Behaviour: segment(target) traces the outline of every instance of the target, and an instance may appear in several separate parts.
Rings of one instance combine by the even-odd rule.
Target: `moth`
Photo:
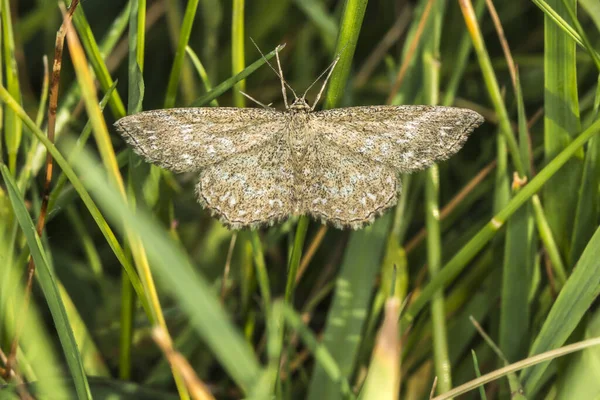
[[[328,74],[312,106],[306,101],[306,91],[300,98],[284,80],[279,57],[276,51],[278,71],[271,67],[280,78],[285,110],[279,111],[266,106],[259,108],[212,107],[202,108],[177,108],[148,111],[121,118],[114,125],[134,151],[147,161],[175,172],[199,172],[196,192],[199,202],[230,229],[254,228],[279,222],[293,215],[306,215],[339,228],[360,229],[395,205],[402,189],[400,175],[424,169],[455,154],[463,145],[471,132],[483,122],[483,117],[475,111],[461,108],[436,106],[364,106],[314,111],[339,57],[323,72]],[[286,85],[292,91],[295,100],[288,104]]]

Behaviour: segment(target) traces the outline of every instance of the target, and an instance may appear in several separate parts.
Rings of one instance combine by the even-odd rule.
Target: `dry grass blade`
[[[160,326],[156,326],[152,332],[152,337],[160,348],[171,365],[173,369],[177,370],[183,378],[192,398],[196,400],[213,400],[215,399],[208,389],[207,385],[200,380],[187,360],[181,354],[174,350],[169,336]]]
[[[73,0],[64,17],[63,23],[57,33],[55,45],[55,51],[50,90],[50,94],[48,112],[48,138],[52,143],[54,140],[58,95],[62,62],[62,55],[64,46],[64,42],[68,27],[79,0]],[[35,264],[31,256],[28,263],[24,298],[22,308],[15,332],[6,364],[5,376],[9,375],[16,360],[17,346],[18,346],[20,334],[24,328],[25,321],[31,294],[33,278],[35,271]],[[41,237],[45,224],[53,170],[53,159],[50,153],[47,153],[46,160],[46,170],[41,207],[39,217],[36,226],[37,233]]]

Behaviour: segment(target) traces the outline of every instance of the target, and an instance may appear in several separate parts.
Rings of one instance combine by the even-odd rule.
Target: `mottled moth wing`
[[[244,227],[256,227],[262,224],[268,223],[272,224],[288,217],[297,212],[298,206],[295,195],[294,174],[292,168],[291,153],[283,135],[279,135],[244,153],[232,157],[203,169],[196,190],[200,203],[218,217],[226,225],[233,229],[238,229]]]
[[[379,163],[363,156],[352,152],[343,146],[339,146],[317,136],[314,151],[309,157],[302,173],[303,181],[302,190],[303,214],[308,214],[323,222],[328,222],[339,228],[347,228],[358,229],[371,222],[389,208],[395,205],[401,189],[401,184],[393,167],[383,163]]]
[[[475,111],[453,107],[431,106],[412,106],[378,106],[342,108],[316,112],[309,129],[314,130],[326,140],[353,153],[361,155],[372,160],[390,165],[403,174],[423,169],[438,161],[446,160],[461,148],[471,132],[484,121],[483,117]]]
[[[245,152],[277,136],[284,127],[284,113],[268,109],[218,107],[220,108],[178,108],[148,111],[121,118],[115,125],[127,142],[133,147],[134,151],[147,161],[175,172],[183,172],[196,171],[238,154]]]

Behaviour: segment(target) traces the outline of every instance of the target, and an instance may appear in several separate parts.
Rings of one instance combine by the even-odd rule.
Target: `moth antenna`
[[[303,99],[311,87],[327,72],[327,75],[323,84],[311,108],[311,111],[315,111],[314,110],[318,104],[321,97],[329,80],[334,69],[340,58],[339,54],[330,65],[330,66],[321,73],[315,82],[309,86],[303,95]]]
[[[261,56],[280,80],[282,85],[282,91],[284,99],[285,104],[287,109],[287,95],[285,91],[284,85],[291,91],[296,99],[298,98],[294,90],[287,82],[283,77],[283,75],[278,55],[279,51],[284,46],[278,46],[276,49],[276,58],[278,63],[279,69],[279,73],[268,60],[253,39],[250,37],[251,41],[261,55]]]
[[[253,98],[253,97],[246,93],[240,90],[239,91],[240,93],[247,98],[252,101],[256,103],[266,109],[272,109],[274,108],[270,107],[272,103],[266,105],[259,101]]]
[[[340,59],[342,54],[348,45],[349,44],[345,44],[337,54],[337,55],[333,61],[317,78],[306,90],[303,95],[303,99],[308,92],[321,78],[325,73],[329,72],[318,94],[311,110],[314,111],[323,92],[334,69],[336,65]]]

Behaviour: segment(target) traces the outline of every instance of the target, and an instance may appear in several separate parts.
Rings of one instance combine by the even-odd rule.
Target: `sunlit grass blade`
[[[0,169],[10,197],[14,212],[26,239],[35,264],[39,282],[51,312],[54,322],[77,392],[78,397],[82,399],[91,399],[91,395],[80,354],[57,285],[48,265],[47,258],[39,237],[36,232],[33,222],[27,211],[26,206],[18,188],[9,171],[5,165],[0,165]]]
[[[238,75],[244,70],[245,66],[245,0],[233,0],[232,11],[231,34],[232,39],[231,43],[232,49],[232,72],[234,75]],[[240,91],[245,91],[245,81],[243,79],[235,83],[233,94],[233,102],[236,107],[245,107],[245,98]]]
[[[54,211],[54,207],[58,198],[61,194],[68,178],[64,171],[61,172],[54,185],[51,192],[48,204],[49,215]],[[70,159],[76,156],[85,146],[92,132],[92,124],[88,121],[84,127],[79,137],[78,138],[76,146],[74,147],[69,155]],[[109,90],[100,101],[99,106],[100,110],[103,111],[107,104],[112,92],[116,86],[117,82],[115,81]]]
[[[189,260],[178,245],[169,237],[167,232],[143,211],[132,212],[118,192],[113,183],[109,184],[101,172],[102,168],[91,161],[94,157],[90,154],[82,154],[75,162],[76,168],[81,172],[85,171],[87,178],[86,183],[97,199],[106,215],[123,230],[124,225],[139,235],[155,271],[164,286],[177,301],[190,319],[191,323],[237,384],[245,391],[249,390],[254,384],[260,372],[259,365],[251,349],[231,323],[205,278],[196,273]]]

